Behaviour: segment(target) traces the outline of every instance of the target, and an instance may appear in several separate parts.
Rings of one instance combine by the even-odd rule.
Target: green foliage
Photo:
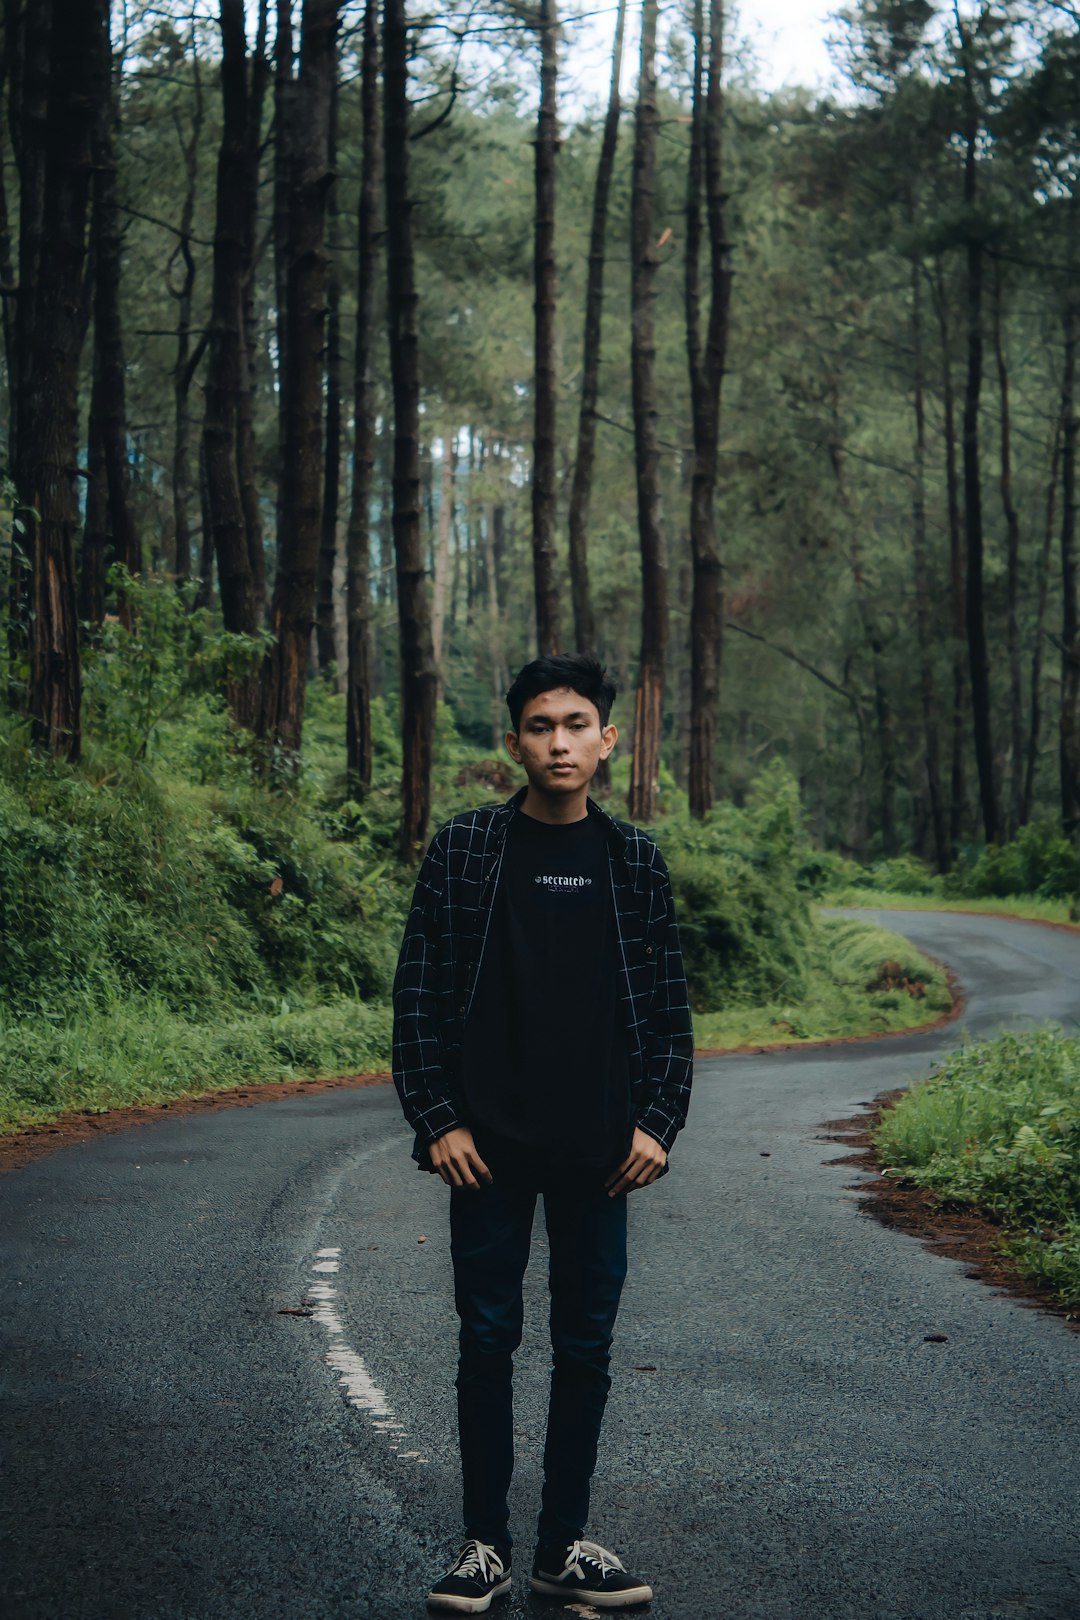
[[[1080,896],[1080,847],[1064,836],[1058,828],[1044,823],[1034,823],[1021,829],[1012,842],[965,855],[943,881],[944,892],[951,897],[1005,897],[1011,895],[1029,894],[1048,899]]]
[[[1054,1274],[1066,1303],[1080,1303],[1077,1228],[1080,1217],[1080,1039],[1050,1025],[1032,1032],[1009,1033],[950,1055],[932,1078],[912,1088],[882,1119],[875,1136],[878,1154],[886,1165],[951,1202],[978,1206],[1019,1237],[1011,1251],[1039,1274]]]
[[[667,859],[680,918],[680,931],[693,1007],[699,1011],[717,1010],[732,1002],[748,1003],[786,997],[796,1001],[803,995],[812,931],[807,900],[797,887],[795,877],[804,836],[796,782],[777,764],[761,776],[745,810],[723,802],[699,823],[684,815],[670,817],[656,833]]]
[[[172,1010],[195,1019],[228,1007],[299,1005],[316,994],[386,995],[405,901],[405,883],[359,844],[332,844],[300,802],[253,787],[222,793],[170,781],[166,789],[134,766],[104,782],[29,755],[22,762],[21,781],[0,773],[0,997],[12,1010],[60,1017],[74,1004],[98,1006],[117,994],[152,994]]]
[[[944,971],[900,936],[858,920],[815,917],[798,999],[780,997],[751,1004],[726,1002],[720,1009],[695,1015],[695,1032],[699,1046],[727,1048],[762,1043],[813,1041],[895,1031],[922,1026],[949,1010],[951,997]]]
[[[163,1100],[243,1083],[383,1071],[390,1065],[390,1009],[345,998],[294,1011],[235,1014],[195,1023],[181,1017],[157,998],[117,996],[99,1009],[57,1022],[47,1018],[11,1016],[0,1007],[0,1130],[47,1119],[69,1108],[101,1111],[130,1104]]]
[[[197,586],[174,587],[163,582],[133,577],[118,563],[108,570],[109,588],[124,601],[133,627],[111,618],[99,630],[83,661],[84,719],[98,751],[125,760],[143,760],[154,753],[164,721],[176,718],[197,697],[206,702],[205,716],[225,717],[224,688],[255,673],[270,638],[241,636],[217,629],[208,611],[192,611]]]

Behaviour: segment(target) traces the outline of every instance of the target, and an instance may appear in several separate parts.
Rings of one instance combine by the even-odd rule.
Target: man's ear
[[[602,744],[599,757],[603,760],[608,758],[612,752],[617,741],[618,733],[615,724],[609,724],[602,728]]]
[[[507,751],[516,763],[522,763],[517,734],[513,731],[508,730],[505,735],[504,742]]]

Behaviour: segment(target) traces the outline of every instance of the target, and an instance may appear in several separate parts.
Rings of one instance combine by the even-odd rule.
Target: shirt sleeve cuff
[[[636,1121],[636,1125],[660,1144],[669,1153],[675,1141],[680,1127],[653,1104]]]

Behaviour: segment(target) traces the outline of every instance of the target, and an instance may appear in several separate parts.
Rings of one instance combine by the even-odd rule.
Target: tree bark
[[[1063,829],[1075,840],[1080,834],[1080,560],[1077,556],[1076,527],[1076,462],[1077,438],[1076,379],[1077,328],[1080,323],[1076,290],[1071,287],[1066,295],[1064,318],[1064,379],[1062,395],[1062,505],[1061,556],[1063,597],[1060,738],[1061,808]]]
[[[558,142],[557,118],[558,26],[556,0],[539,0],[539,38],[541,54],[540,101],[535,149],[535,240],[534,273],[535,290],[534,447],[532,490],[533,550],[538,650],[542,654],[559,650],[559,604],[555,572],[556,479],[556,334],[555,171]]]
[[[333,78],[336,72],[338,0],[304,0],[301,26],[300,59],[287,153],[289,220],[286,259],[285,363],[280,407],[282,414],[281,512],[283,525],[278,541],[278,562],[271,617],[274,643],[264,666],[261,735],[274,746],[279,767],[288,775],[296,771],[301,747],[307,672],[315,616],[323,479],[322,404],[326,306],[326,204],[329,176],[329,136]]]
[[[1045,507],[1042,544],[1037,564],[1037,602],[1032,637],[1029,718],[1022,823],[1026,825],[1032,815],[1042,722],[1042,656],[1049,589],[1050,567],[1056,524],[1056,503],[1062,444],[1062,418],[1059,413],[1052,444]]]
[[[980,444],[979,426],[983,364],[982,306],[983,302],[983,248],[973,223],[966,247],[967,372],[963,416],[963,454],[964,500],[967,561],[966,592],[966,617],[974,738],[984,832],[988,845],[998,842],[1000,831],[994,768],[989,660],[985,624],[983,568],[984,541],[981,496]],[[976,104],[968,37],[961,25],[961,39],[967,99],[963,203],[970,217],[977,200],[977,151],[981,121]]]
[[[15,305],[10,363],[9,463],[18,481],[23,451],[20,439],[20,416],[33,383],[25,367],[37,340],[37,305],[45,197],[49,77],[54,0],[40,0],[24,7],[16,0],[5,0],[5,42],[10,55],[9,120],[19,179],[18,282],[20,293]],[[30,613],[28,566],[13,553],[8,584],[9,697],[14,707],[23,707],[27,698],[18,673],[29,655]],[[24,535],[23,556],[28,556]],[[26,499],[17,486],[17,497]]]
[[[106,457],[102,421],[103,411],[99,367],[96,356],[93,371],[88,428],[88,470],[85,517],[80,560],[78,612],[80,623],[92,627],[89,633],[91,640],[105,619],[107,558],[111,540]]]
[[[106,27],[96,72],[106,85],[107,98],[101,108],[95,133],[92,202],[94,270],[93,314],[96,381],[100,389],[99,427],[107,477],[110,527],[114,560],[134,576],[142,572],[141,546],[132,502],[130,461],[127,440],[126,375],[120,299],[122,268],[121,234],[117,192],[115,138],[119,115],[106,6]],[[125,622],[130,622],[130,607],[121,592],[120,611]]]
[[[993,334],[999,393],[1000,423],[1000,470],[999,485],[1006,527],[1007,577],[1007,657],[1009,673],[1011,751],[1009,809],[1007,837],[1014,837],[1023,819],[1024,745],[1021,656],[1020,600],[1020,523],[1012,492],[1011,430],[1009,378],[1003,333],[1003,279],[1000,263],[996,269],[994,293]]]
[[[965,605],[965,544],[960,508],[955,399],[953,380],[947,294],[942,268],[939,260],[935,282],[931,284],[936,306],[942,357],[942,390],[949,549],[949,593],[952,658],[952,702],[949,835],[951,857],[955,857],[963,836],[966,813],[967,789],[965,766],[965,746],[967,731],[967,695]]]
[[[915,423],[914,476],[912,493],[913,555],[926,771],[936,862],[939,872],[947,872],[951,864],[951,851],[940,769],[940,749],[933,663],[933,642],[931,596],[927,558],[926,512],[926,449],[924,342],[922,308],[922,269],[917,259],[913,257],[911,267],[913,386]],[[914,208],[910,210],[913,224]]]
[[[35,742],[76,762],[81,746],[81,679],[73,548],[79,513],[75,485],[79,430],[78,391],[80,355],[84,330],[81,307],[86,255],[86,231],[95,130],[109,87],[101,72],[108,27],[108,0],[53,0],[49,46],[49,96],[45,135],[44,200],[32,326],[19,355],[18,457],[15,486],[26,508],[26,549],[30,560],[31,590],[29,710]]]
[[[266,597],[266,569],[256,449],[255,419],[257,380],[257,358],[261,343],[256,312],[255,290],[262,126],[270,69],[267,52],[268,0],[259,0],[255,45],[252,58],[243,143],[243,274],[241,294],[241,384],[237,409],[237,471],[251,579],[254,612],[260,627],[264,621]]]
[[[597,639],[588,568],[588,529],[596,438],[596,411],[599,389],[607,214],[617,146],[620,112],[620,79],[625,29],[626,0],[618,0],[609,96],[596,173],[586,289],[582,368],[582,384],[576,456],[569,505],[569,561],[576,651],[597,656]]]
[[[191,496],[190,389],[204,346],[199,344],[192,355],[191,340],[194,295],[197,267],[191,244],[197,195],[199,150],[204,122],[204,107],[198,41],[193,22],[191,46],[194,103],[188,139],[180,141],[185,177],[185,190],[180,219],[177,245],[169,262],[169,273],[178,258],[183,266],[179,287],[166,282],[177,308],[177,346],[173,377],[174,415],[173,496],[174,537],[174,572],[178,583],[186,583],[191,575],[191,541],[190,502]]]
[[[337,236],[338,211],[337,198],[337,121],[338,90],[335,76],[331,97],[328,161],[330,176],[327,198],[327,234],[328,248],[325,383],[325,453],[318,582],[317,639],[319,669],[325,671],[337,663],[334,604],[334,575],[336,564],[341,468],[341,416],[342,363],[340,328],[340,300],[341,284]]]
[[[655,818],[658,803],[665,667],[668,633],[668,600],[657,422],[654,319],[656,258],[654,242],[655,168],[657,115],[655,61],[658,0],[643,0],[639,85],[633,162],[632,213],[631,360],[639,536],[642,566],[642,634],[635,707],[628,806],[631,819],[649,822]]]
[[[710,0],[707,88],[703,96],[704,22],[701,0],[694,0],[694,96],[688,182],[685,302],[694,448],[690,508],[690,531],[693,571],[691,614],[690,733],[688,789],[691,815],[702,819],[713,804],[720,675],[724,614],[722,561],[716,533],[715,512],[721,391],[726,362],[732,272],[726,226],[723,181],[723,49],[724,9],[722,0]],[[706,200],[711,274],[709,320],[704,350],[701,339],[699,276],[700,212],[703,182]]]
[[[226,630],[252,636],[260,630],[260,607],[252,569],[238,466],[240,399],[244,384],[243,298],[246,268],[246,221],[249,211],[247,144],[250,97],[243,0],[220,0],[223,129],[218,161],[212,297],[203,436],[206,502],[217,561],[219,597]],[[235,720],[252,728],[258,719],[258,683],[254,677],[231,684],[228,695]]]
[[[445,686],[444,641],[450,568],[455,482],[456,453],[454,432],[448,417],[443,429],[440,468],[440,499],[434,538],[432,620],[433,653],[437,675],[437,702],[441,700]]]
[[[347,768],[355,790],[363,794],[372,784],[373,750],[370,713],[372,676],[370,665],[371,615],[370,554],[370,507],[374,460],[374,420],[371,355],[374,338],[374,307],[379,225],[378,198],[381,169],[378,94],[379,52],[378,27],[378,0],[367,0],[364,11],[361,67],[362,171],[358,210],[358,259],[354,383],[354,420],[353,488],[347,539]]]
[[[389,334],[394,413],[393,526],[401,654],[402,804],[398,854],[406,864],[415,864],[425,841],[430,814],[436,682],[420,520],[419,393],[417,302],[409,184],[407,26],[403,0],[384,0],[384,118]]]

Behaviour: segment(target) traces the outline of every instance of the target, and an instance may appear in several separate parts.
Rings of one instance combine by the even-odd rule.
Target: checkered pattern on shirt
[[[415,1157],[422,1161],[429,1142],[466,1121],[459,1085],[465,1018],[472,997],[506,832],[524,788],[509,803],[458,814],[437,831],[421,864],[402,944],[393,991],[394,1018],[393,1075],[404,1112],[416,1133]],[[621,994],[629,1040],[632,1098],[636,1122],[668,1150],[685,1122],[692,1077],[693,1033],[672,892],[665,863],[654,841],[638,828],[613,818],[590,800],[588,810],[606,822],[621,965]]]

